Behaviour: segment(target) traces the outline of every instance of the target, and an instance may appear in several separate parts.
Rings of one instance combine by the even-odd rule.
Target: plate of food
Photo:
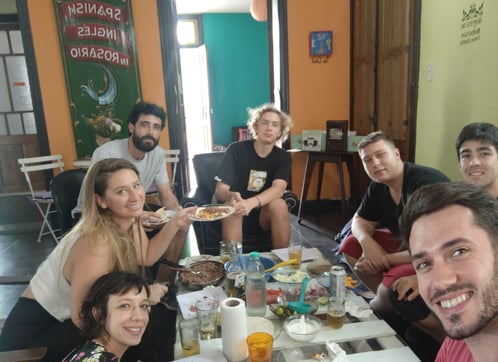
[[[227,205],[218,205],[214,204],[212,205],[205,205],[201,207],[197,208],[196,213],[189,216],[193,221],[213,221],[222,219],[230,215],[235,211],[234,207]]]
[[[160,216],[160,220],[146,220],[144,223],[145,226],[158,226],[162,225],[166,223],[172,218],[175,213],[176,215],[176,210],[167,210],[163,207],[155,211],[155,213],[159,218]]]

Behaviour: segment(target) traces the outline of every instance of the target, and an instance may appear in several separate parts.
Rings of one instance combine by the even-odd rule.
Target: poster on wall
[[[95,148],[109,140],[128,137],[127,117],[130,110],[141,97],[141,91],[131,4],[131,0],[54,0],[55,9],[64,68],[77,155],[79,159],[91,157]]]

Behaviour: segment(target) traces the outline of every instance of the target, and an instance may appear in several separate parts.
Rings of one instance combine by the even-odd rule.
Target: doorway
[[[196,188],[196,180],[193,168],[192,158],[197,154],[212,152],[212,146],[211,107],[210,105],[206,46],[204,45],[194,48],[180,48],[180,59],[186,131],[188,156],[189,177],[190,189]]]

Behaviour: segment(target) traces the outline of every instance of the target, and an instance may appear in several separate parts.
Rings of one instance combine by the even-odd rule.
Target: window
[[[179,18],[177,24],[177,39],[180,47],[191,47],[198,46],[203,44],[202,28],[202,24],[201,17],[195,16],[197,17]]]

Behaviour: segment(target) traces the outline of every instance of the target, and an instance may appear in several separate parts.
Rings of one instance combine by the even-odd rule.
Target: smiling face
[[[399,150],[383,140],[379,140],[379,141],[371,143],[359,150],[359,154],[366,172],[372,180],[381,183],[387,183],[403,174],[403,163],[400,158]]]
[[[477,140],[467,140],[461,146],[459,152],[459,160],[460,170],[466,182],[484,188],[494,196],[498,198],[498,154],[496,148],[488,142]]]
[[[124,294],[120,295],[110,295],[107,305],[107,316],[105,324],[105,329],[107,336],[105,345],[107,350],[112,352],[119,356],[123,354],[129,346],[133,346],[139,344],[148,322],[149,318],[149,306],[150,306],[145,288],[143,288],[139,294],[136,287]]]
[[[257,139],[261,141],[266,144],[273,144],[281,137],[282,133],[281,129],[282,125],[280,118],[278,114],[274,112],[266,112],[262,114],[260,119],[255,123],[254,127],[257,135]]]
[[[143,208],[145,197],[144,191],[137,174],[132,169],[122,169],[109,175],[107,182],[107,187],[104,195],[96,195],[98,206],[103,209],[107,209],[111,211],[113,220],[117,223],[121,225],[123,220],[127,224],[135,218],[140,216],[143,212]]]
[[[438,316],[449,336],[458,339],[470,337],[484,329],[498,314],[498,278],[496,264],[496,257],[487,232],[474,223],[472,212],[468,209],[459,205],[453,205],[421,217],[414,222],[409,240],[412,256],[412,261],[417,273],[420,293],[427,304]]]

